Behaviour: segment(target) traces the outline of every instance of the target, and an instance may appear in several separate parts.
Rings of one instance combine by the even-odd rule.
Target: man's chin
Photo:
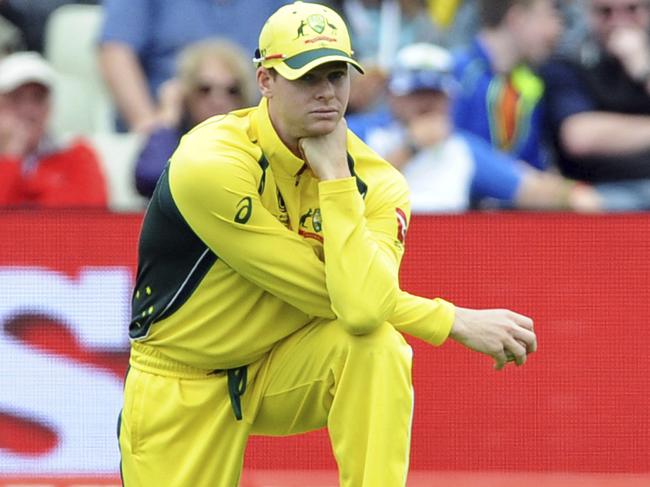
[[[337,125],[338,121],[331,121],[319,121],[311,124],[307,127],[307,131],[311,137],[326,135],[334,131]]]

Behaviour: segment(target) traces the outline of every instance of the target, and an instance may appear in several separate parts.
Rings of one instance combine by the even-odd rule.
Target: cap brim
[[[52,81],[50,78],[39,76],[24,76],[24,77],[9,79],[3,82],[0,82],[0,93],[8,93],[24,85],[30,84],[32,83],[41,85],[48,89],[52,89]]]
[[[365,72],[359,63],[343,51],[335,49],[322,48],[304,52],[281,61],[273,66],[280,75],[289,80],[294,80],[299,78],[316,67],[329,62],[345,62],[351,65],[362,74]]]

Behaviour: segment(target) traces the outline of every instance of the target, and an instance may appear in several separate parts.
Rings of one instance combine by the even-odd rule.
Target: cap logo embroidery
[[[309,44],[314,43],[320,41],[332,42],[336,42],[336,39],[328,36],[320,35],[322,36],[317,36],[313,38],[304,41],[305,44]]]
[[[326,20],[323,15],[317,14],[312,14],[307,17],[307,22],[310,28],[318,34],[322,34],[325,30],[326,24],[329,24]]]

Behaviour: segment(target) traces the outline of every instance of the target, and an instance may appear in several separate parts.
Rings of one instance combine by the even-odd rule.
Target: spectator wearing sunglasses
[[[151,196],[160,175],[183,134],[194,126],[215,115],[225,114],[231,111],[256,104],[257,98],[253,65],[243,49],[230,41],[223,39],[212,39],[189,45],[180,55],[176,77],[169,80],[162,85],[159,96],[160,106],[156,118],[156,127],[150,134],[136,162],[135,183],[139,193],[147,197]]]
[[[648,34],[650,27],[650,6],[648,0],[586,0],[584,6],[589,25],[589,37],[575,57],[555,59],[544,68],[543,73],[547,88],[547,117],[558,166],[564,175],[596,184],[604,200],[604,207],[612,211],[650,210],[650,39]]]

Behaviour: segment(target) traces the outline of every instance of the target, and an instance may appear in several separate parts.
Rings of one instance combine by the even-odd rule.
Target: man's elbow
[[[382,324],[388,321],[396,303],[396,295],[387,296],[387,298],[379,303],[372,303],[368,302],[365,306],[356,303],[337,313],[337,317],[346,331],[352,335],[366,335],[371,333],[378,329]]]
[[[560,132],[560,142],[564,151],[572,157],[579,158],[585,157],[593,154],[596,141],[594,139],[594,131],[589,129],[589,124],[585,123],[584,117],[580,115],[576,115],[569,118],[562,124]]]
[[[350,313],[343,316],[339,316],[339,320],[346,332],[351,335],[360,336],[370,334],[381,326],[386,320],[378,317],[365,314],[357,316],[353,313]]]

